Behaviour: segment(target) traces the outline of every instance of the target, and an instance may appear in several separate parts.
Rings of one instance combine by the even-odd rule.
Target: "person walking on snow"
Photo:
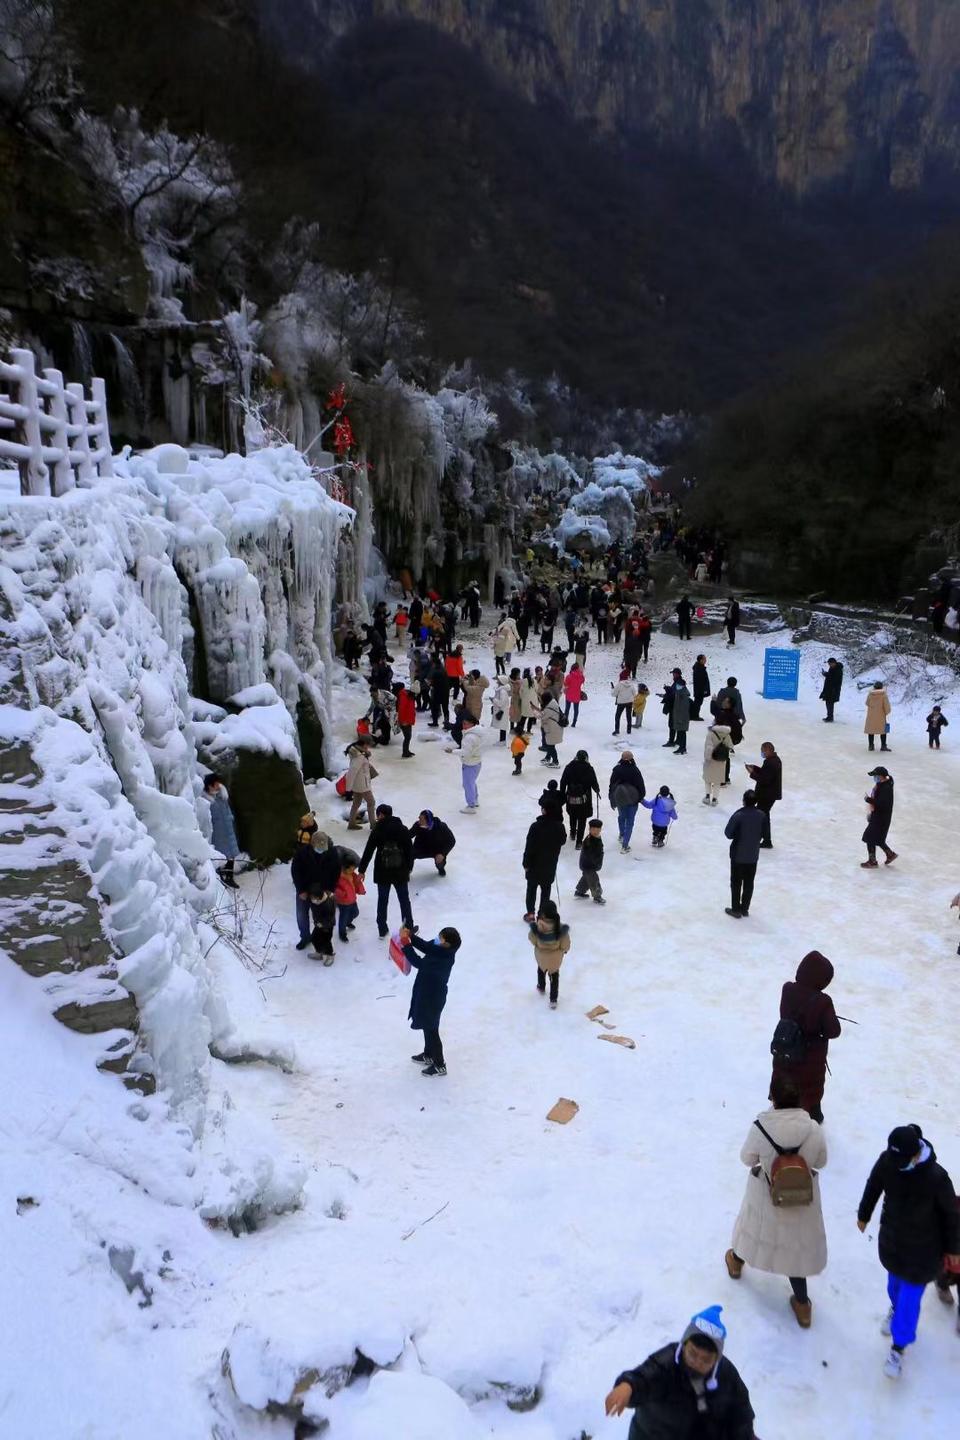
[[[522,861],[526,882],[526,905],[524,919],[529,925],[534,919],[538,888],[540,892],[540,910],[548,900],[555,879],[560,852],[566,842],[567,834],[561,819],[548,811],[541,809],[541,813],[528,829]]]
[[[894,798],[894,785],[893,778],[885,767],[879,765],[867,774],[875,780],[873,790],[864,798],[869,810],[869,820],[861,838],[868,850],[868,859],[861,863],[861,868],[877,868],[876,848],[883,849],[885,856],[885,866],[893,863],[899,856],[886,843],[892,817]]]
[[[730,841],[730,868],[731,904],[724,912],[734,918],[746,918],[749,914],[764,828],[764,815],[757,809],[756,795],[751,789],[743,794],[743,806],[728,819],[724,834]]]
[[[760,766],[747,764],[745,768],[754,784],[754,789],[757,799],[757,807],[763,813],[765,821],[763,841],[760,848],[773,848],[770,821],[771,812],[775,803],[782,798],[782,763],[772,742],[763,742],[760,748],[763,759]]]
[[[736,641],[736,633],[740,623],[740,606],[736,598],[731,597],[728,601],[723,623],[728,636],[727,647],[735,646]]]
[[[512,694],[510,683],[505,677],[499,677],[496,681],[491,703],[491,716],[490,721],[491,727],[499,730],[499,743],[506,743],[507,732],[510,725],[510,709]]]
[[[882,681],[875,681],[865,700],[866,711],[864,731],[868,738],[868,747],[871,752],[875,749],[875,737],[880,737],[882,751],[888,751],[887,736],[889,729],[889,716],[891,712],[891,705]]]
[[[637,693],[637,682],[631,678],[627,667],[622,667],[617,682],[611,684],[615,704],[614,735],[619,737],[621,718],[626,717],[626,734],[630,734],[632,730],[633,712],[633,702]]]
[[[239,889],[234,876],[235,861],[240,852],[235,829],[233,815],[227,792],[220,777],[213,773],[205,775],[203,783],[203,793],[210,805],[213,848],[224,857],[224,863],[217,868],[217,874],[226,888]]]
[[[605,1399],[606,1416],[619,1416],[627,1409],[634,1409],[628,1440],[754,1440],[754,1415],[747,1388],[734,1365],[723,1355],[727,1333],[721,1319],[722,1307],[716,1304],[692,1317],[679,1342],[672,1342],[652,1354],[635,1369],[623,1372]]]
[[[365,883],[369,861],[375,856],[373,879],[378,891],[377,921],[379,936],[384,939],[388,935],[387,914],[391,887],[395,890],[404,924],[412,930],[414,925],[409,892],[409,880],[413,865],[413,848],[407,829],[388,804],[380,804],[376,811],[376,821],[370,833],[358,869],[360,880]]]
[[[396,703],[396,714],[397,724],[403,739],[401,758],[414,758],[414,754],[409,747],[417,717],[416,697],[411,690],[399,683],[392,687]]]
[[[556,748],[562,743],[565,721],[561,714],[558,701],[551,692],[545,690],[540,708],[541,730],[545,754],[540,763],[559,768],[559,761]]]
[[[593,808],[593,796],[600,794],[599,785],[594,768],[589,762],[588,751],[579,750],[574,759],[565,767],[560,780],[559,791],[561,801],[568,811],[571,838],[575,841],[576,850],[580,850],[586,825]]]
[[[787,1277],[791,1287],[790,1305],[801,1329],[811,1327],[812,1309],[807,1286],[808,1277],[820,1274],[826,1267],[827,1251],[818,1173],[827,1163],[827,1147],[819,1124],[800,1106],[798,1089],[791,1079],[775,1076],[770,1089],[771,1108],[753,1121],[740,1153],[741,1161],[750,1168],[745,1194],[734,1228],[731,1247],[724,1256],[730,1278],[740,1280],[745,1264],[762,1271]],[[809,1170],[812,1196],[807,1204],[778,1205],[771,1202],[772,1168],[779,1155],[798,1154]]]
[[[466,803],[460,813],[474,814],[479,807],[478,779],[482,764],[482,740],[481,733],[474,718],[466,712],[463,717],[462,743],[459,752],[463,790]]]
[[[887,1146],[874,1165],[861,1198],[857,1220],[859,1231],[864,1232],[882,1195],[883,1199],[878,1240],[878,1259],[888,1274],[887,1291],[890,1306],[880,1330],[891,1338],[891,1349],[883,1371],[891,1380],[901,1377],[904,1351],[915,1340],[922,1299],[927,1284],[936,1279],[943,1265],[960,1269],[960,1213],[950,1176],[937,1162],[935,1152],[917,1124],[897,1126],[889,1135]]]
[[[709,726],[705,736],[703,771],[705,790],[703,805],[717,806],[718,801],[718,791],[725,781],[729,757],[734,752],[730,726],[719,723]]]
[[[651,810],[652,834],[652,844],[654,848],[663,848],[670,825],[676,821],[678,817],[675,800],[668,786],[663,785],[653,799],[644,798],[641,802],[644,808]]]
[[[690,694],[682,677],[678,677],[673,687],[673,697],[670,722],[676,741],[675,755],[683,755],[687,754],[687,739],[690,721]]]
[[[579,865],[580,869],[580,878],[574,892],[576,898],[587,898],[588,892],[593,896],[594,904],[605,904],[599,874],[603,864],[604,848],[601,833],[603,821],[598,818],[592,818],[589,822],[587,835],[579,849],[580,853]]]
[[[529,925],[528,939],[534,948],[537,967],[537,989],[540,994],[546,993],[546,976],[550,979],[549,997],[550,1009],[556,1009],[558,999],[559,974],[563,959],[570,947],[569,927],[561,922],[556,904],[547,898],[541,905],[534,922]]]
[[[346,790],[352,794],[352,802],[347,829],[356,830],[362,829],[362,823],[359,819],[360,810],[366,805],[368,822],[372,827],[375,822],[375,806],[372,783],[378,772],[373,766],[370,759],[372,748],[368,740],[359,740],[347,748],[346,753],[349,762],[346,780]]]
[[[630,841],[638,809],[646,793],[643,777],[635,762],[632,752],[625,750],[612,770],[608,790],[608,796],[611,806],[617,813],[621,853],[627,853],[630,849]]]
[[[422,1074],[429,1077],[446,1076],[447,1071],[443,1047],[439,1031],[440,1020],[447,1000],[449,978],[461,943],[460,933],[452,927],[443,927],[434,940],[423,940],[406,927],[400,931],[400,939],[406,959],[416,972],[408,1015],[411,1028],[423,1031],[423,1050],[410,1058],[416,1063],[423,1065]]]
[[[514,620],[503,612],[493,634],[494,643],[495,671],[496,675],[505,675],[508,667],[512,661],[512,654],[518,647],[519,639]]]
[[[825,702],[826,714],[823,718],[824,723],[834,723],[834,707],[839,701],[843,684],[844,666],[834,657],[830,657],[827,661],[827,668],[822,672],[823,684],[819,698]]]
[[[782,1024],[777,1027],[771,1047],[773,1058],[772,1079],[787,1078],[798,1087],[800,1105],[819,1123],[824,1122],[821,1105],[825,1084],[829,1040],[840,1037],[841,1027],[831,998],[824,993],[834,976],[832,963],[818,951],[811,951],[800,961],[794,981],[787,981],[782,988],[779,1014]]]
[[[692,640],[692,619],[694,611],[694,607],[688,596],[684,595],[676,607],[678,622],[678,634],[680,640]]]
[[[571,707],[573,711],[573,719],[571,723],[571,728],[576,728],[581,700],[585,698],[584,691],[585,675],[579,663],[575,661],[570,670],[566,675],[563,682],[563,690],[565,701],[564,718],[569,720]]]
[[[693,700],[690,713],[691,721],[699,722],[702,718],[700,712],[703,701],[711,694],[711,689],[705,654],[698,655],[692,668]]]

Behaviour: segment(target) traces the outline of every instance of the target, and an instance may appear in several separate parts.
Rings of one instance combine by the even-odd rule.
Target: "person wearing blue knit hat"
[[[723,1354],[727,1331],[721,1319],[722,1306],[713,1305],[693,1316],[678,1343],[670,1343],[652,1354],[634,1370],[622,1372],[604,1403],[607,1416],[619,1416],[626,1408],[634,1409],[628,1440],[716,1440],[754,1440],[754,1415],[746,1386],[732,1363]]]

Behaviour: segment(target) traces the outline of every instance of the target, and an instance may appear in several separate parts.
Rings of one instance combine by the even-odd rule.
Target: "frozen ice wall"
[[[207,967],[198,935],[214,891],[206,803],[201,797],[191,690],[197,652],[203,653],[208,701],[253,695],[264,741],[287,759],[296,759],[296,706],[305,691],[326,729],[332,653],[331,618],[339,537],[353,513],[329,498],[291,447],[196,463],[174,446],[141,457],[118,459],[115,476],[51,499],[0,492],[0,705],[26,738],[55,800],[72,856],[91,876],[108,935],[122,958],[118,975],[137,1000],[143,1065],[195,1134],[202,1132],[209,1079],[209,1045],[229,1050],[230,1021]],[[283,703],[264,707],[271,685]]]

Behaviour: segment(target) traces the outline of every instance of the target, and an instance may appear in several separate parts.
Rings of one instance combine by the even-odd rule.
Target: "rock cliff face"
[[[960,7],[951,0],[331,0],[259,0],[264,13],[301,57],[378,19],[411,19],[435,27],[482,56],[499,76],[530,100],[550,99],[607,131],[652,131],[669,142],[744,153],[764,177],[801,196],[827,186],[856,192],[952,189],[960,179]]]

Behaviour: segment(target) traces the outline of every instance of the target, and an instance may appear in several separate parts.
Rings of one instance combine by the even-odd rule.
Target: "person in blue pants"
[[[611,773],[608,791],[608,797],[612,808],[617,811],[621,853],[626,853],[630,848],[630,842],[638,808],[646,793],[643,777],[636,764],[631,751],[624,750],[619,761]]]
[[[890,1305],[881,1329],[891,1340],[891,1349],[883,1370],[891,1380],[901,1376],[905,1348],[915,1342],[921,1304],[926,1286],[937,1277],[944,1266],[955,1266],[960,1245],[960,1213],[950,1176],[937,1162],[933,1148],[916,1124],[899,1126],[890,1133],[886,1150],[878,1158],[867,1181],[858,1211],[858,1227],[863,1233],[882,1194],[883,1198],[878,1241],[879,1260],[888,1273],[887,1293]]]

